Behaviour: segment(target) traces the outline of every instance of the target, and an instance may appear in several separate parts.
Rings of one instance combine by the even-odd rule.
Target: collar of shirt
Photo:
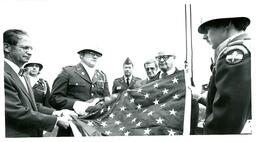
[[[86,65],[85,63],[81,62],[81,63],[89,75],[90,78],[92,79],[94,75],[95,71],[95,68],[91,68]]]
[[[221,54],[224,50],[222,49],[226,49],[225,48],[228,44],[229,42],[230,44],[230,41],[239,36],[242,34],[244,34],[243,30],[242,32],[240,32],[236,34],[232,35],[232,36],[225,40],[216,48],[215,53],[215,62],[214,60],[215,64],[217,59],[218,59],[219,55],[221,55]]]
[[[124,76],[125,81],[125,83],[128,77],[128,79],[130,84],[132,77],[132,75],[129,77]]]
[[[173,68],[172,68],[166,72],[168,74],[166,75],[170,75],[174,73],[176,69],[174,66]],[[162,77],[163,71],[161,71],[160,76],[161,79]]]
[[[20,70],[20,68],[15,64],[11,61],[5,58],[4,61],[8,63],[15,72],[16,73],[18,74]]]

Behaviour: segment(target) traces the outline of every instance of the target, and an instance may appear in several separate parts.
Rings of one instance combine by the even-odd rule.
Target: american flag
[[[184,71],[178,71],[171,75],[167,76],[163,79],[159,79],[155,81],[135,89],[129,90],[117,95],[119,96],[117,100],[111,105],[106,110],[102,116],[95,120],[90,120],[82,118],[74,118],[75,123],[82,135],[102,135],[113,136],[154,135],[182,135],[183,131],[183,126],[185,103],[185,97],[186,91]]]

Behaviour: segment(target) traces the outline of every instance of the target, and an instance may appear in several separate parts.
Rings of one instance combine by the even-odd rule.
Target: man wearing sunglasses
[[[147,60],[144,64],[144,68],[146,72],[148,78],[144,79],[145,80],[140,80],[135,83],[135,88],[137,88],[141,86],[151,82],[157,79],[156,78],[156,77],[158,69],[157,61],[153,59],[149,59],[151,60]]]

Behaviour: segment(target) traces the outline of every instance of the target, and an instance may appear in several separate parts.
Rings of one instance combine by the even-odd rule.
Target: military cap
[[[124,63],[123,64],[123,65],[127,65],[132,64],[133,66],[133,64],[129,57],[127,57]]]
[[[221,22],[231,20],[240,22],[238,23],[241,24],[246,28],[250,23],[250,19],[246,17],[226,17],[218,18],[214,17],[216,18],[208,18],[202,22],[198,29],[198,32],[202,34],[206,33],[208,29],[207,28],[207,27],[216,25],[216,24]]]
[[[39,71],[41,71],[43,67],[43,65],[37,62],[30,62],[26,64],[25,63],[24,68],[35,65],[35,64],[39,66]]]
[[[102,53],[98,51],[91,49],[83,49],[77,52],[78,54],[85,53],[93,52],[97,54],[101,57],[102,55]]]

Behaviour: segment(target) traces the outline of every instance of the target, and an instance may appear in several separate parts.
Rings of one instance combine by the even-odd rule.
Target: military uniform
[[[225,44],[221,47],[218,47],[216,54],[215,64],[213,65],[212,74],[209,84],[209,89],[207,99],[206,116],[204,128],[204,134],[236,134],[240,133],[246,123],[247,119],[251,117],[251,55],[247,44],[250,39],[247,35],[243,33],[231,39]]]
[[[93,98],[105,97],[110,95],[106,76],[102,71],[98,70],[96,70],[94,75],[92,79],[91,79],[81,63],[77,64],[79,65],[73,66],[68,66],[63,68],[63,70],[54,81],[52,89],[52,95],[50,101],[51,104],[54,108],[59,109],[68,109],[73,110],[73,106],[75,101],[86,101]]]
[[[127,84],[124,77],[121,77],[114,80],[112,90],[112,94],[116,93],[120,93],[128,89],[134,89],[135,87],[135,83],[140,80],[141,80],[141,78],[133,76],[132,77],[132,78],[130,82],[129,87]]]
[[[32,88],[34,93],[35,99],[36,102],[42,104],[42,105],[47,107],[51,107],[50,103],[49,105],[50,92],[50,88],[47,81],[41,78],[39,78],[39,80],[34,84]]]

